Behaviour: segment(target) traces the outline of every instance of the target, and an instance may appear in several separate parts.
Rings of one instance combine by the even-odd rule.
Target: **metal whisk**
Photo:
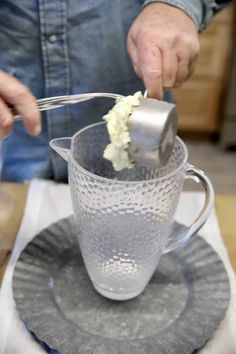
[[[144,97],[140,101],[140,105],[134,108],[132,115],[130,116],[128,125],[131,137],[131,142],[128,151],[132,160],[140,164],[155,167],[159,167],[166,164],[170,156],[174,146],[177,128],[177,112],[175,104]],[[42,111],[61,107],[101,97],[116,99],[124,96],[112,93],[86,93],[84,94],[80,94],[64,96],[60,96],[40,99],[37,101],[39,110]],[[13,108],[12,111],[16,120],[21,120],[21,118]]]

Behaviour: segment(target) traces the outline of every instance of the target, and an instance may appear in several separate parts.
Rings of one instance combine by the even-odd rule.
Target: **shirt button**
[[[55,43],[57,39],[57,36],[55,34],[51,34],[48,38],[48,39],[50,43]]]

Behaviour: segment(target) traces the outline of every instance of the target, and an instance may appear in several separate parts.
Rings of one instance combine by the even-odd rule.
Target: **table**
[[[10,193],[14,200],[14,205],[11,216],[4,226],[0,226],[0,284],[3,277],[5,269],[15,242],[16,235],[20,225],[24,210],[28,187],[28,185],[26,184],[0,183],[0,189],[1,189]],[[216,201],[215,203],[217,215],[223,239],[229,255],[234,270],[236,273],[236,195],[216,195]]]
[[[2,236],[2,253],[2,273],[3,273],[10,254],[11,256],[6,268],[5,275],[0,292],[0,311],[1,315],[0,338],[0,353],[13,354],[17,345],[17,352],[30,354],[34,353],[41,354],[42,350],[30,339],[25,331],[21,321],[19,320],[15,311],[12,290],[12,277],[14,270],[15,263],[19,254],[32,237],[51,224],[72,214],[72,208],[69,189],[67,185],[57,184],[51,181],[34,180],[29,186],[13,186],[14,190],[12,192],[12,185],[2,185],[2,188],[7,189],[12,194],[15,201],[15,211],[22,213],[18,218],[14,217],[14,210],[10,219],[4,230],[0,228],[0,233]],[[236,341],[234,336],[236,325],[236,283],[235,274],[233,270],[219,231],[215,210],[211,215],[207,224],[202,228],[200,233],[221,257],[228,272],[231,285],[231,298],[228,310],[224,319],[216,331],[214,335],[199,352],[202,354],[226,354],[236,353]],[[194,216],[196,210],[200,210],[204,197],[203,193],[186,192],[181,195],[180,202],[180,207],[177,212],[177,219],[181,222],[190,222]],[[14,244],[15,234],[19,227],[18,236],[15,244],[11,255],[12,245]],[[12,234],[10,234],[8,239],[5,235],[12,228]],[[23,222],[20,221],[24,210]],[[236,228],[230,226],[229,231]],[[27,204],[24,203],[27,195]],[[185,205],[189,208],[185,211]],[[229,206],[234,208],[235,204]]]

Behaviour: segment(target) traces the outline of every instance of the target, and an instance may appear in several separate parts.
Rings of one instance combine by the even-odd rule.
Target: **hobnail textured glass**
[[[159,260],[168,241],[168,237],[184,180],[186,165],[187,152],[181,140],[177,138],[174,150],[167,166],[161,169],[156,169],[139,166],[119,172],[114,171],[111,163],[102,157],[105,147],[109,142],[105,124],[98,124],[91,128],[85,129],[75,136],[72,146],[72,151],[69,161],[69,178],[75,219],[78,230],[79,243],[87,270],[95,288],[100,293],[112,299],[122,300],[132,298],[142,292],[157,266]]]

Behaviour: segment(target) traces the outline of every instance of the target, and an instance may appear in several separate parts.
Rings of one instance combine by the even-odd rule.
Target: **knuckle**
[[[191,34],[181,31],[177,31],[176,33],[172,33],[169,39],[168,38],[168,42],[172,47],[181,49],[185,51],[187,49],[192,52],[198,54],[200,50],[200,43],[198,37],[196,37]]]
[[[3,117],[2,119],[1,126],[2,128],[7,129],[11,127],[12,125],[12,121],[8,118],[10,117]]]
[[[180,45],[181,42],[182,44],[184,34],[180,31],[176,31],[175,33],[171,32],[168,35],[167,33],[166,40],[166,45],[168,44],[170,47],[175,48]]]
[[[193,47],[193,41],[192,37],[187,34],[185,34],[183,38],[183,43],[186,47],[191,48]]]
[[[192,36],[188,35],[185,36],[184,44],[186,48],[190,51],[191,55],[192,56],[197,57],[199,53],[200,49],[200,43],[198,39],[199,38],[193,38]]]
[[[152,48],[161,46],[162,40],[162,36],[161,36],[154,31],[153,31],[149,29],[143,29],[139,36],[139,38],[138,43],[141,50],[147,51],[152,49]]]
[[[154,68],[147,68],[145,72],[145,76],[148,78],[150,78],[154,80],[158,80],[162,77],[162,73],[161,70]]]
[[[10,89],[9,90],[9,97],[13,102],[15,101],[19,101],[19,102],[29,98],[29,96],[31,96],[30,92],[26,86],[22,84],[18,85],[12,85]]]
[[[13,117],[12,116],[9,110],[5,106],[1,104],[0,107],[0,124],[2,128],[7,128],[11,126],[12,124]]]
[[[0,124],[2,128],[7,128],[11,127],[12,123],[12,117],[10,113],[7,109],[3,108],[5,109],[1,109],[0,116]]]
[[[143,53],[145,56],[145,54],[148,55],[148,54],[152,48],[152,43],[144,41],[140,41],[142,42],[139,42],[139,52]]]
[[[143,27],[139,34],[141,40],[145,41],[149,40],[153,40],[156,36],[153,34],[155,33],[152,28],[153,27],[146,26],[144,27]]]

